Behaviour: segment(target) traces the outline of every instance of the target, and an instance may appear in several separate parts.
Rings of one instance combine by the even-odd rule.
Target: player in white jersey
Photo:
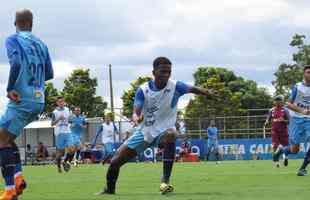
[[[117,129],[114,123],[111,118],[111,114],[107,114],[104,122],[98,131],[96,135],[94,140],[93,145],[94,147],[96,144],[96,142],[100,134],[101,136],[101,142],[103,146],[102,152],[103,152],[102,164],[104,164],[113,157],[113,145],[115,142],[114,138],[117,131]]]
[[[292,89],[288,104],[290,111],[289,134],[290,146],[284,147],[278,151],[276,156],[282,155],[280,153],[285,153],[286,155],[291,154],[295,154],[299,152],[300,147],[300,143],[305,143],[309,142],[310,136],[310,65],[306,65],[304,68],[304,78],[303,82],[297,83]],[[305,176],[307,173],[306,168],[310,161],[310,148],[306,154],[302,165],[299,170],[297,174],[299,176]]]
[[[56,146],[56,160],[59,174],[60,173],[62,172],[61,165],[61,160],[65,153],[66,151],[66,156],[64,161],[63,163],[63,167],[66,172],[70,170],[70,164],[69,164],[72,160],[74,156],[74,149],[73,140],[72,136],[70,132],[69,121],[69,119],[71,115],[69,108],[65,106],[65,102],[63,97],[58,97],[56,101],[57,108],[53,111],[52,116],[52,126],[54,126],[54,130]]]
[[[115,186],[118,178],[120,167],[148,147],[156,146],[160,145],[164,149],[163,156],[163,175],[161,180],[160,189],[163,195],[173,191],[173,187],[169,184],[169,181],[175,156],[176,127],[175,127],[177,115],[177,105],[179,97],[187,93],[192,93],[200,95],[209,95],[210,91],[208,90],[191,86],[179,81],[176,82],[169,80],[171,75],[171,63],[169,59],[164,57],[157,57],[153,63],[153,73],[154,79],[140,86],[136,93],[132,120],[137,126],[143,115],[143,120],[134,133],[117,151],[113,157],[106,176],[106,186],[103,191],[97,194],[115,194]]]

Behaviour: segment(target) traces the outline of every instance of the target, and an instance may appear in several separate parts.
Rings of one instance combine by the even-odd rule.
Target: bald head
[[[21,9],[16,12],[15,23],[15,25],[18,31],[30,31],[32,30],[33,20],[33,16],[32,12],[28,9]]]

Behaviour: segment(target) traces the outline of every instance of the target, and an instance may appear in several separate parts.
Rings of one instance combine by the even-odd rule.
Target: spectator
[[[37,156],[36,154],[37,161],[45,161],[48,156],[48,151],[44,144],[41,142],[38,143],[37,152]]]
[[[31,164],[32,165],[34,164],[35,158],[35,154],[33,150],[34,149],[32,149],[30,144],[27,144],[26,147],[26,155],[25,164],[27,165],[28,160]]]

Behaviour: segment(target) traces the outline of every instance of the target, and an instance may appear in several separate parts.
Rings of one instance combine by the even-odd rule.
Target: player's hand
[[[134,113],[132,117],[132,122],[134,126],[138,126],[140,118],[137,114]]]
[[[21,102],[20,101],[20,96],[16,91],[12,90],[13,91],[8,92],[7,97],[11,100],[17,103]]]
[[[59,120],[64,120],[65,118],[63,114],[59,116]]]
[[[304,115],[309,115],[310,114],[310,110],[308,109],[303,109],[301,113]]]

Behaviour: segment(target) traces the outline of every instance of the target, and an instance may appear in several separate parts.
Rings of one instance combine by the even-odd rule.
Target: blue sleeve
[[[183,82],[179,81],[177,81],[176,86],[176,92],[177,92],[179,96],[181,96],[185,94],[189,93],[191,86],[190,86],[187,84]]]
[[[294,85],[291,90],[290,97],[289,95],[289,100],[290,102],[294,102],[296,98],[297,94],[297,87],[298,86]]]
[[[141,88],[138,88],[135,95],[134,103],[134,107],[137,108],[142,109],[144,104],[144,100],[145,100],[144,94]]]
[[[7,50],[7,55],[9,60],[10,68],[9,78],[7,88],[7,92],[8,92],[14,89],[14,86],[17,79],[19,75],[21,63],[20,58],[19,52],[16,44],[12,38],[7,38],[6,43],[5,41],[5,46]]]
[[[46,60],[45,64],[46,62],[45,71],[45,81],[47,81],[53,79],[54,75],[52,64],[48,50],[47,48],[47,55]]]

